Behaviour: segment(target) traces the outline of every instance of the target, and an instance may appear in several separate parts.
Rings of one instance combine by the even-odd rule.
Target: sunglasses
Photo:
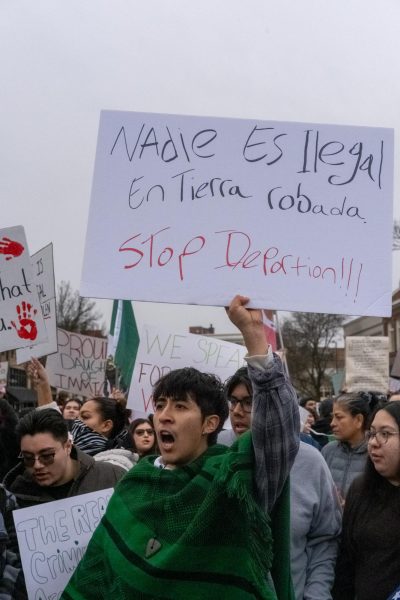
[[[154,435],[154,430],[150,428],[146,429],[137,429],[133,432],[139,436],[143,436],[144,434],[153,435]]]
[[[54,463],[56,451],[51,452],[47,452],[42,454],[35,455],[31,454],[26,454],[21,452],[18,458],[22,460],[25,466],[30,468],[34,466],[36,460],[38,460],[42,466],[48,466]]]

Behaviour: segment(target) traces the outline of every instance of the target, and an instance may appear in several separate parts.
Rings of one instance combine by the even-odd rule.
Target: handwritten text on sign
[[[102,395],[103,390],[105,366],[107,355],[107,341],[103,338],[88,336],[57,329],[58,341],[58,353],[48,356],[46,367],[49,375],[50,385],[87,397]]]
[[[202,304],[227,305],[235,293],[241,292],[251,297],[252,306],[353,314],[389,314],[391,302],[391,260],[393,132],[386,129],[272,122],[105,111],[101,117],[81,290],[87,296],[114,298],[116,286],[119,296],[127,299]],[[380,239],[379,253],[370,239]]]
[[[57,334],[56,311],[56,298],[54,272],[53,251],[53,245],[50,243],[32,256],[31,259],[34,279],[39,299],[41,309],[47,333],[48,341],[35,346],[17,350],[17,364],[30,360],[31,356],[38,357],[49,355],[57,351]]]
[[[189,334],[172,333],[168,331],[145,325],[142,330],[128,400],[128,407],[134,410],[134,417],[148,414],[153,412],[152,397],[152,391],[159,378],[172,370],[185,367],[193,367],[203,372],[213,373],[218,375],[223,382],[244,364],[243,358],[246,353],[246,347],[211,337]]]
[[[47,335],[39,304],[38,294],[33,279],[33,275],[27,243],[23,227],[17,226],[0,230],[0,351],[3,351],[30,346],[46,340]]]
[[[55,600],[59,598],[74,571],[85,552],[91,536],[105,512],[109,500],[113,492],[112,488],[64,499],[14,511],[13,514],[29,600]]]

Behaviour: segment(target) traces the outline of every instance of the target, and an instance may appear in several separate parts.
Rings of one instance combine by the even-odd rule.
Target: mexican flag
[[[139,344],[139,336],[131,302],[126,300],[114,300],[111,321],[110,332],[108,340],[108,355],[112,355],[117,371],[117,379],[116,383],[118,387],[125,390],[129,389],[138,348]]]

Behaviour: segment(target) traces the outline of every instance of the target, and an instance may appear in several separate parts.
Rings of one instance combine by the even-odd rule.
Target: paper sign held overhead
[[[346,347],[346,376],[345,387],[348,392],[369,391],[377,391],[383,393],[387,393],[389,386],[389,346],[388,337],[382,336],[350,336],[345,339]]]
[[[3,351],[35,345],[48,339],[41,311],[36,287],[33,281],[33,275],[27,243],[23,227],[17,226],[0,230],[0,351]]]
[[[56,311],[56,299],[53,256],[53,245],[49,244],[30,257],[31,259],[34,279],[38,295],[43,318],[45,324],[48,340],[35,346],[17,350],[16,356],[18,364],[28,361],[32,356],[37,357],[42,357],[57,352],[57,334]]]
[[[224,341],[216,338],[187,333],[181,333],[171,332],[167,329],[160,329],[156,327],[145,325],[142,330],[128,398],[128,407],[133,410],[134,417],[144,416],[154,412],[152,401],[152,391],[159,378],[172,370],[187,367],[193,367],[202,372],[212,373],[216,375],[223,381],[234,374],[236,370],[245,364],[243,359],[247,351],[244,346]]]
[[[81,288],[85,296],[114,298],[116,288],[120,298],[139,300],[226,306],[236,293],[248,294],[253,306],[293,310],[381,316],[391,314],[391,259],[393,156],[393,131],[389,129],[105,111],[101,115]],[[370,239],[379,239],[379,251]]]
[[[58,388],[86,397],[101,396],[103,391],[107,353],[107,341],[103,338],[83,335],[57,328],[58,352],[48,357],[46,364],[46,369],[48,373],[50,384]]]

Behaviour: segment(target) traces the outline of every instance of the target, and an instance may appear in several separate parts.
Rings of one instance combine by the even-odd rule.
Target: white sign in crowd
[[[109,500],[113,492],[112,488],[46,503],[44,504],[13,511],[13,516],[16,529],[29,600],[44,600],[59,598],[85,551],[92,534],[99,523],[106,509]]]
[[[74,394],[90,397],[103,395],[103,390],[107,352],[107,341],[103,338],[83,335],[57,328],[58,353],[49,356],[46,363],[50,384]]]
[[[128,407],[132,409],[135,417],[143,416],[153,412],[152,399],[152,388],[159,378],[174,369],[185,367],[193,367],[201,371],[218,375],[223,382],[239,368],[244,365],[244,357],[247,349],[243,346],[223,341],[216,338],[192,334],[175,333],[168,330],[146,325],[142,329],[128,400]]]
[[[393,130],[378,128],[108,111],[101,114],[81,288],[82,295],[101,298],[114,298],[117,289],[120,299],[226,306],[237,292],[249,296],[253,307],[343,314],[388,316],[391,311],[391,236],[393,216]],[[379,239],[379,251],[371,239]]]
[[[0,229],[0,351],[3,351],[30,346],[47,340],[47,335],[33,274],[26,237],[22,226]]]
[[[351,392],[366,391],[366,390],[386,392],[389,388],[389,338],[385,336],[347,336],[345,341],[346,343],[346,362],[345,366],[346,378],[345,386],[347,391]]]
[[[30,360],[32,356],[37,357],[47,356],[53,353],[57,352],[57,334],[56,311],[56,298],[53,253],[53,244],[50,243],[33,255],[31,258],[33,273],[48,339],[46,342],[22,349],[17,350],[17,365]]]

